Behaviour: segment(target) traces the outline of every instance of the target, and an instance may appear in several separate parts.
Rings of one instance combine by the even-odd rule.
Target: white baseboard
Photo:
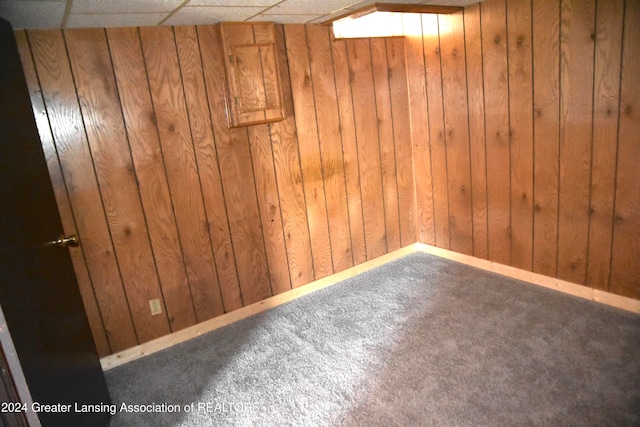
[[[415,252],[422,252],[431,254],[505,276],[545,287],[576,296],[640,314],[640,301],[535,273],[509,266],[420,243],[415,243],[343,271],[269,298],[173,333],[100,359],[102,367],[105,371],[162,350],[256,314],[314,292]]]

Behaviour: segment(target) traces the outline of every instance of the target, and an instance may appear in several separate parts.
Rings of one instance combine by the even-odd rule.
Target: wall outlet
[[[162,312],[161,304],[159,299],[151,299],[150,301],[149,299],[149,304],[152,317],[153,316],[161,314]]]

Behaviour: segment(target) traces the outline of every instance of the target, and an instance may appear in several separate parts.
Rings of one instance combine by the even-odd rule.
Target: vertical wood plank
[[[104,29],[81,29],[77,30],[66,30],[64,34],[83,119],[109,226],[129,305],[138,337],[142,341],[147,341],[170,332],[167,315],[151,316],[148,301],[157,297],[164,305],[164,298],[161,291],[141,202],[118,95]]]
[[[511,265],[530,271],[533,265],[532,253],[533,249],[533,103],[531,0],[507,1],[507,11],[509,78],[509,113],[511,148]]]
[[[434,246],[436,242],[435,231],[433,190],[429,133],[429,119],[426,90],[425,63],[422,22],[419,14],[403,14],[403,26],[406,34],[410,34],[405,37],[405,52],[407,67],[407,77],[409,97],[409,108],[414,159],[414,174],[416,193],[417,223],[417,240]]]
[[[212,118],[216,150],[220,167],[221,180],[228,213],[230,230],[236,262],[243,304],[247,305],[269,297],[272,293],[261,226],[247,130],[245,128],[227,129],[222,83],[219,79],[222,74],[219,51],[220,47],[213,27],[201,27],[203,31],[199,33],[208,100]]]
[[[335,80],[332,58],[330,35],[328,27],[317,25],[306,25],[309,60],[315,105],[326,198],[334,271],[338,272],[353,266],[353,260],[351,244],[345,175]]]
[[[306,203],[315,279],[325,277],[333,272],[324,183],[318,138],[317,120],[309,64],[309,55],[307,46],[305,29],[303,25],[285,25],[285,36],[296,125],[298,132],[298,141],[302,172],[303,185]]]
[[[394,142],[396,158],[399,218],[400,222],[400,246],[404,247],[417,241],[415,189],[409,103],[408,95],[407,70],[405,59],[405,42],[403,38],[388,38],[386,42],[386,47],[388,63],[388,75],[390,90]]]
[[[426,29],[438,28],[438,15],[424,14],[422,20],[425,65],[425,69],[429,122],[429,136],[431,151],[431,164],[433,192],[435,234],[435,245],[446,249],[450,249],[449,206],[447,164],[445,140],[444,113],[442,90],[442,71],[440,41],[439,33],[428,31]]]
[[[346,41],[347,48],[349,69],[351,80],[351,94],[353,101],[356,134],[363,206],[363,213],[367,259],[371,259],[386,253],[386,243],[384,209],[384,200],[382,188],[379,139],[377,123],[370,48],[369,39],[351,40]]]
[[[25,30],[15,31],[15,36],[31,100],[34,115],[47,165],[53,186],[55,196],[62,223],[64,235],[77,234],[77,230],[70,201],[67,193],[61,167],[57,157],[57,153],[38,79],[32,57]],[[69,251],[86,312],[99,356],[103,357],[111,353],[110,348],[85,260],[82,247]]]
[[[534,131],[534,230],[533,253],[533,271],[548,276],[555,277],[557,262],[557,236],[559,152],[559,104],[560,100],[559,73],[559,52],[560,10],[558,1],[532,0],[533,27]]]
[[[107,32],[116,81],[118,86],[121,104],[141,197],[147,220],[149,236],[151,241],[171,327],[173,331],[192,325],[196,322],[187,275],[185,268],[167,182],[158,137],[138,34],[136,28],[109,28]]]
[[[485,108],[488,203],[488,258],[493,261],[510,265],[510,229],[511,225],[510,192],[510,149],[509,114],[509,82],[507,56],[506,13],[504,0],[489,0],[481,4],[481,18],[483,53]]]
[[[384,200],[385,226],[387,242],[387,252],[400,248],[400,224],[398,206],[398,195],[395,150],[393,127],[388,70],[386,43],[383,38],[372,38],[370,42],[375,95],[380,149],[380,160],[382,179],[382,187]]]
[[[279,25],[276,28],[276,38],[278,53],[279,69],[283,92],[283,97],[285,120],[272,124],[270,130],[277,181],[281,207],[291,282],[292,287],[297,287],[313,281],[313,264],[302,182],[297,134],[286,52],[283,27]]]
[[[168,181],[186,264],[197,320],[202,321],[223,313],[224,309],[214,263],[198,175],[185,98],[172,28],[168,27],[139,28],[151,95]]]
[[[616,157],[618,140],[618,114],[622,41],[624,6],[624,0],[597,1],[596,22],[596,36],[595,55],[593,135],[591,174],[591,192],[588,258],[586,284],[591,287],[608,290],[611,261],[611,246],[613,235],[613,221],[615,186]]]
[[[229,224],[215,149],[215,145],[204,80],[200,53],[195,27],[187,26],[174,27],[175,37],[191,132],[200,182],[207,224],[214,257],[217,275],[225,311],[229,312],[241,307],[242,303],[234,253],[232,247]]]
[[[560,171],[558,235],[558,257],[557,276],[562,279],[581,284],[586,281],[586,262],[588,246],[590,185],[586,185],[590,179],[592,132],[594,51],[595,27],[595,0],[561,0],[561,62]]]
[[[615,204],[615,211],[610,290],[615,293],[638,299],[640,298],[640,264],[637,259],[640,252],[640,175],[637,168],[640,163],[640,145],[637,140],[640,133],[640,57],[637,53],[637,44],[640,39],[640,2],[628,0],[625,4],[625,13],[621,83],[619,133]]]
[[[94,169],[84,129],[73,80],[61,31],[56,30],[29,31],[28,35],[57,151],[71,205],[75,215],[78,234],[82,242],[82,246],[107,335],[112,351],[116,352],[137,345],[138,341],[117,264]]]
[[[350,88],[350,72],[348,66],[346,43],[343,39],[332,42],[333,67],[335,76],[339,116],[339,123],[342,142],[349,221],[353,260],[355,266],[367,260],[364,230],[363,207],[359,168],[354,114]]]
[[[270,281],[274,295],[291,289],[291,280],[288,266],[282,219],[273,160],[273,155],[269,125],[258,125],[247,128],[251,152],[251,157],[255,175],[257,196],[259,206],[269,272]]]
[[[461,12],[448,15],[439,15],[438,19],[440,31],[443,35],[440,42],[442,66],[444,71],[442,77],[447,169],[448,180],[450,240],[452,250],[471,255],[473,251],[473,237],[469,135],[468,106],[465,55],[463,14]]]
[[[473,247],[473,255],[480,258],[488,259],[487,186],[487,172],[485,134],[484,85],[482,40],[481,33],[481,13],[480,4],[464,8],[465,48],[467,71],[469,129],[472,195]]]

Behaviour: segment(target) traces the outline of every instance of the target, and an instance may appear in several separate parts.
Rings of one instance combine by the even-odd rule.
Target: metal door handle
[[[70,247],[77,247],[79,244],[79,238],[75,235],[64,236],[62,233],[57,240],[50,241],[45,244],[47,246],[57,246],[65,248]]]

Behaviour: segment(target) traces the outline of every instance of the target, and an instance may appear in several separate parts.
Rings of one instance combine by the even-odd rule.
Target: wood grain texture
[[[74,209],[76,224],[98,304],[112,351],[119,351],[137,344],[138,339],[130,313],[112,243],[93,165],[84,129],[76,92],[61,31],[49,30],[47,31],[29,31],[28,36],[57,152],[71,204]]]
[[[640,252],[640,176],[637,171],[640,160],[640,145],[637,140],[640,133],[640,58],[637,54],[637,42],[640,38],[640,2],[628,0],[625,4],[624,23],[624,33],[620,101],[620,113],[616,185],[614,227],[610,289],[614,293],[640,300],[640,264],[637,257]]]
[[[107,30],[112,60],[133,161],[154,255],[170,324],[172,332],[194,324],[196,320],[189,283],[184,265],[183,256],[174,215],[156,126],[154,120],[154,113],[148,86],[138,33],[135,28],[124,29],[112,28]]]
[[[423,29],[438,28],[438,15],[422,15],[422,21],[425,67],[426,89],[429,118],[429,136],[431,155],[431,165],[433,192],[435,235],[435,246],[450,249],[449,203],[447,159],[445,134],[444,109],[442,90],[442,72],[440,39],[439,32],[428,32]]]
[[[370,41],[374,86],[376,102],[375,103],[378,122],[378,130],[380,149],[380,160],[382,179],[382,186],[384,201],[385,223],[387,246],[387,251],[395,250],[400,248],[400,227],[398,205],[398,195],[395,146],[393,127],[393,121],[390,96],[389,77],[386,46],[385,39],[377,38]]]
[[[417,227],[413,160],[407,78],[407,69],[405,59],[404,39],[399,38],[390,38],[385,41],[388,65],[388,75],[393,128],[393,136],[395,152],[397,191],[400,228],[400,246],[404,247],[417,241]]]
[[[262,232],[248,137],[246,129],[227,129],[224,123],[225,118],[223,89],[218,78],[221,64],[212,64],[216,59],[220,61],[221,57],[212,55],[209,62],[202,65],[216,67],[205,72],[205,77],[212,79],[207,82],[207,94],[214,131],[216,151],[220,168],[221,180],[226,203],[243,304],[249,304],[271,296],[271,287]],[[210,36],[207,46],[212,47],[213,40]]]
[[[419,15],[408,14],[403,16],[403,28],[412,35],[405,38],[405,52],[407,68],[407,78],[411,132],[414,157],[414,179],[416,190],[415,200],[416,198],[417,235],[418,241],[434,245],[436,243],[434,213],[433,187],[431,165],[431,155],[429,135],[429,126],[430,120],[427,102],[425,71],[425,59],[422,32],[422,21]]]
[[[560,164],[558,238],[558,259],[557,274],[559,278],[581,284],[585,283],[589,227],[589,208],[590,188],[587,184],[590,179],[592,132],[592,127],[584,124],[590,123],[593,113],[593,81],[595,25],[595,0],[561,0],[561,73]]]
[[[507,55],[506,13],[504,1],[489,1],[481,4],[481,17],[484,75],[485,118],[487,171],[488,203],[488,259],[508,265],[511,258],[510,239],[511,221],[510,156],[509,101],[509,81]]]
[[[511,265],[526,270],[533,270],[533,163],[534,158],[533,135],[533,82],[531,10],[531,0],[517,0],[507,2],[508,55],[509,73],[509,114],[511,149]]]
[[[290,78],[296,124],[298,132],[298,146],[302,172],[302,176],[313,259],[314,278],[318,279],[333,274],[333,269],[324,184],[324,175],[320,157],[320,150],[318,136],[316,110],[309,64],[309,54],[307,46],[305,29],[303,25],[287,25],[285,29],[285,35],[287,54],[287,58],[297,58],[297,60],[289,60],[289,66]]]
[[[345,178],[345,173],[338,107],[329,28],[317,25],[309,25],[305,27],[309,58],[310,73],[315,104],[320,151],[326,197],[327,213],[334,271],[339,272],[353,266],[353,260],[349,224],[349,216]]]
[[[66,235],[77,234],[77,229],[60,164],[58,160],[57,152],[49,124],[47,113],[27,38],[25,30],[15,31],[16,41],[23,68],[35,119],[52,184],[63,228],[62,232]],[[99,356],[104,357],[112,352],[107,338],[99,309],[87,267],[82,247],[69,250],[86,313]]]
[[[592,148],[589,240],[586,285],[603,290],[608,290],[611,261],[611,248],[613,233],[613,221],[614,207],[616,159],[618,139],[618,114],[619,96],[624,2],[620,0],[597,2],[594,79],[593,142]]]
[[[202,321],[223,313],[224,309],[217,277],[208,230],[190,127],[173,31],[169,26],[160,28],[140,28],[139,31],[154,111],[180,238],[184,254],[197,320]]]
[[[534,132],[534,223],[533,258],[533,272],[555,277],[557,264],[558,202],[560,89],[559,76],[560,72],[559,53],[560,9],[558,1],[532,0],[533,28]]]
[[[448,15],[440,15],[438,19],[439,29],[447,31],[447,36],[441,38],[440,43],[442,69],[449,71],[442,74],[443,92],[443,107],[444,117],[449,203],[449,223],[450,245],[452,250],[471,255],[473,251],[472,203],[469,138],[468,101],[466,74],[463,13],[459,12]]]
[[[473,255],[484,259],[488,258],[487,187],[487,182],[484,95],[483,53],[482,49],[480,4],[464,8],[465,47],[467,74],[467,84],[470,155],[471,182],[472,190]]]
[[[351,96],[350,77],[346,45],[346,41],[333,41],[332,46],[333,68],[334,72],[339,115],[339,124],[342,142],[346,190],[349,218],[349,223],[353,260],[355,266],[367,260],[364,229],[363,208],[357,145],[355,130],[355,123],[353,103]]]
[[[376,115],[375,93],[373,85],[372,64],[369,40],[347,40],[347,48],[349,69],[351,80],[351,94],[353,102],[360,178],[367,259],[371,259],[386,253],[386,240],[384,206],[384,199],[382,185],[379,136]]]
[[[151,316],[148,300],[158,298],[163,306],[164,301],[154,260],[130,151],[105,33],[102,29],[65,30],[64,34],[83,119],[107,219],[130,310],[139,340],[146,341],[170,332],[166,310],[161,315]]]
[[[269,125],[256,125],[248,128],[252,162],[255,176],[257,197],[260,210],[260,214],[271,286],[273,295],[282,293],[291,289],[291,279],[289,273],[281,210],[278,195],[276,178],[273,161],[273,153],[270,134]]]
[[[215,145],[205,83],[199,43],[195,27],[174,27],[177,49],[194,147],[206,218],[220,288],[225,312],[232,311],[242,307],[242,302],[234,253],[233,252],[225,201],[220,176],[220,170],[215,150]]]
[[[303,188],[296,126],[286,51],[284,31],[282,26],[278,26],[276,33],[276,40],[278,51],[279,69],[283,86],[283,106],[286,120],[272,124],[270,130],[278,188],[280,199],[290,275],[292,287],[297,287],[305,284],[313,280],[313,265],[310,239]]]

